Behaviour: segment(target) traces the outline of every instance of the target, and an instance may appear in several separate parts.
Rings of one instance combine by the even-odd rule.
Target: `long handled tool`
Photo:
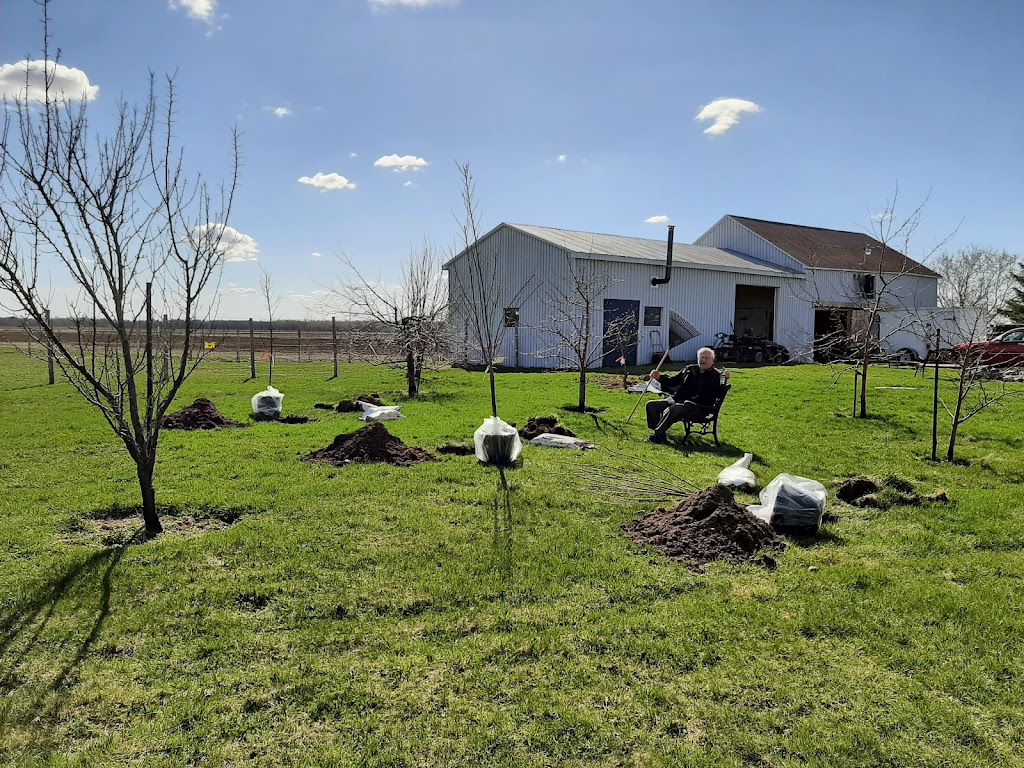
[[[640,395],[632,411],[627,419],[627,423],[630,421],[641,403],[645,399],[644,397],[650,390],[648,381],[648,385]],[[660,372],[661,367],[667,358],[670,351],[667,349],[662,356],[656,367],[655,371]]]

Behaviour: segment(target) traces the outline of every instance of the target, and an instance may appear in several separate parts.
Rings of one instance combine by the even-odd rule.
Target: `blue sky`
[[[178,131],[189,166],[217,178],[225,173],[231,125],[241,129],[244,167],[232,225],[245,238],[244,260],[225,263],[221,317],[266,316],[255,293],[262,265],[285,297],[279,315],[306,318],[312,292],[341,269],[333,254],[342,249],[369,276],[395,280],[402,260],[427,237],[442,249],[453,244],[460,205],[456,160],[472,165],[485,229],[504,221],[654,238],[666,236],[661,217],[676,225],[676,241],[691,242],[726,213],[831,228],[865,231],[899,184],[900,211],[907,212],[931,194],[911,255],[921,255],[958,227],[952,248],[975,243],[1024,254],[1024,47],[1019,44],[1024,5],[1012,0],[847,2],[829,1],[537,0],[53,0],[51,34],[65,64],[99,90],[89,105],[100,128],[120,97],[142,98],[148,70],[177,73]],[[0,66],[41,57],[39,9],[31,0],[4,0],[0,30]],[[702,109],[725,120],[697,120]]]

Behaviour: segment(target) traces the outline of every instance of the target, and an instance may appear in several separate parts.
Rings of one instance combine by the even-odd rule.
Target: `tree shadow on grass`
[[[0,736],[11,730],[28,731],[23,736],[24,749],[37,756],[41,751],[51,752],[60,746],[45,727],[56,721],[62,692],[77,680],[76,672],[93,647],[110,612],[112,575],[127,548],[127,543],[117,547],[105,548],[69,565],[36,587],[32,593],[24,596],[11,610],[0,618],[0,690],[4,691],[7,702],[0,724]],[[93,608],[83,611],[81,605],[97,586],[100,598]],[[64,649],[74,649],[67,660],[53,657]],[[39,674],[39,669],[57,669],[56,673],[45,679]],[[131,541],[143,541],[144,527],[140,526]]]

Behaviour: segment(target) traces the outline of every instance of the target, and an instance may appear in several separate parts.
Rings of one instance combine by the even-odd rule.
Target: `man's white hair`
[[[717,357],[713,349],[708,347],[701,347],[697,352],[696,358],[699,360],[700,356],[705,352],[710,352],[713,358]]]

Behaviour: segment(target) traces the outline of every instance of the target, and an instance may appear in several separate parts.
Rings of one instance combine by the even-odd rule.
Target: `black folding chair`
[[[730,390],[732,385],[726,385],[709,409],[707,415],[699,419],[691,420],[683,420],[685,431],[683,441],[687,440],[692,433],[706,435],[710,432],[713,436],[716,447],[720,446],[717,431],[721,408]]]

